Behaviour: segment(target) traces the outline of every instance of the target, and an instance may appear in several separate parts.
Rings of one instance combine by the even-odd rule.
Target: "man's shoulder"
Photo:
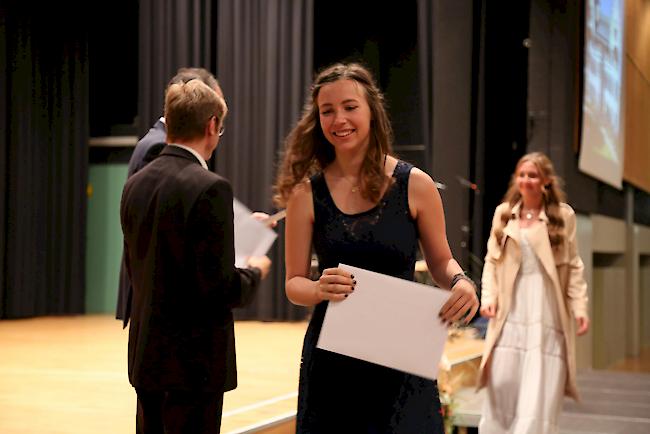
[[[196,162],[188,160],[181,164],[182,169],[177,165],[173,165],[168,168],[162,168],[169,164],[169,160],[161,157],[168,156],[167,151],[162,156],[151,163],[161,166],[163,171],[171,170],[171,173],[180,181],[184,184],[197,186],[198,188],[205,189],[213,186],[226,185],[230,188],[230,183],[228,179],[211,171],[206,169]],[[178,161],[176,158],[170,161]]]
[[[226,178],[211,171],[205,169],[199,165],[191,165],[191,177],[196,183],[201,185],[203,189],[210,188],[226,188],[231,189],[230,181]]]
[[[136,147],[146,148],[154,144],[158,143],[162,143],[166,142],[166,132],[164,128],[160,128],[155,125],[137,142]]]
[[[213,195],[232,194],[232,188],[230,182],[225,178],[215,173],[205,169],[199,164],[179,162],[177,158],[166,158],[162,156],[144,167],[128,179],[123,190],[139,197],[151,194],[155,191],[163,195],[182,196],[190,198],[195,198],[204,194]]]
[[[162,148],[166,145],[166,131],[153,128],[148,131],[149,132],[138,141],[135,147],[133,154],[133,158],[143,158],[150,152],[152,147]]]
[[[129,176],[130,176],[142,169],[147,164],[154,159],[159,154],[166,144],[166,131],[163,124],[161,122],[157,122],[136,144],[129,162]]]

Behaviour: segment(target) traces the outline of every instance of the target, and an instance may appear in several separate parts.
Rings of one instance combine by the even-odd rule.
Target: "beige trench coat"
[[[575,317],[588,317],[587,308],[587,285],[583,276],[583,263],[578,254],[576,239],[576,218],[573,209],[568,205],[563,203],[559,209],[565,225],[563,242],[555,251],[551,248],[547,228],[548,218],[543,209],[539,215],[540,223],[530,227],[528,240],[548,278],[552,282],[566,345],[567,378],[565,388],[565,395],[579,399],[576,381],[575,350]],[[478,383],[478,389],[485,387],[489,373],[489,362],[492,351],[499,337],[511,306],[515,281],[521,264],[519,218],[520,202],[512,208],[512,216],[503,231],[502,243],[498,243],[494,233],[495,225],[500,224],[501,214],[509,206],[504,202],[495,209],[482,278],[482,291],[481,300],[483,306],[492,303],[496,304],[496,316],[489,321],[484,352],[481,362]]]

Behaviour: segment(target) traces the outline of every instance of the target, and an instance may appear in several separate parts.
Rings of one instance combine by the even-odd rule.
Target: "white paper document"
[[[434,380],[437,376],[439,364],[447,337],[447,327],[438,316],[439,311],[450,295],[450,291],[346,265],[341,263],[339,267],[352,273],[357,282],[354,292],[342,302],[330,302],[326,312],[317,347]]]
[[[250,210],[238,200],[233,199],[234,223],[235,264],[235,266],[241,268],[247,267],[247,257],[254,256],[265,256],[277,237],[277,234],[265,224],[253,218]]]

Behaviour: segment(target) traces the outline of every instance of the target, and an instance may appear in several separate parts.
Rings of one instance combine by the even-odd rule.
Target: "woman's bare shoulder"
[[[287,204],[287,208],[301,207],[311,203],[312,199],[312,190],[311,183],[308,179],[295,185],[288,200]]]

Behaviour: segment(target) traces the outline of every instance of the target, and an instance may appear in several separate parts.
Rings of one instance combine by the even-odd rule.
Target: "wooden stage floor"
[[[0,434],[115,434],[135,432],[136,395],[127,378],[127,330],[122,330],[121,323],[110,316],[72,316],[0,321]],[[236,323],[236,329],[239,388],[225,394],[222,433],[244,432],[254,425],[261,424],[295,413],[300,355],[306,322],[289,323],[281,322],[268,323],[247,321]]]

